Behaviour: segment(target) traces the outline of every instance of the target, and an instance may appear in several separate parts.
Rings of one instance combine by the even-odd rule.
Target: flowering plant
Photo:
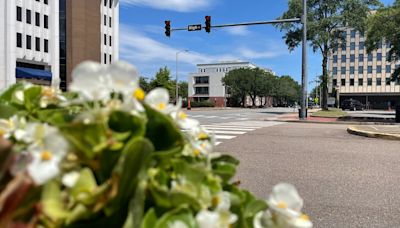
[[[91,62],[86,62],[74,69],[71,92],[63,93],[56,89],[23,83],[16,84],[0,93],[0,227],[144,227],[176,228],[193,227],[197,228],[228,227],[313,227],[308,218],[301,213],[302,201],[294,187],[288,184],[280,184],[275,187],[268,201],[257,199],[249,192],[240,188],[231,181],[239,161],[232,157],[213,152],[214,139],[197,121],[189,118],[180,109],[180,105],[169,104],[168,92],[162,88],[157,88],[147,94],[139,87],[138,73],[134,67],[122,62],[107,67]]]

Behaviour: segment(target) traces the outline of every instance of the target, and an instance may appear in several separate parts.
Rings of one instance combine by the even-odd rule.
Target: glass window
[[[196,87],[195,90],[195,94],[209,94],[209,87]]]
[[[44,52],[48,53],[48,40],[46,39],[44,39]]]
[[[44,3],[47,5],[48,4],[48,0],[44,0]]]
[[[36,37],[35,40],[35,49],[36,51],[40,51],[40,38]]]
[[[104,6],[107,6],[107,0],[104,0]]]
[[[337,86],[337,79],[333,79],[333,86]]]
[[[362,79],[358,79],[358,84],[359,86],[363,86],[363,79],[361,78]]]
[[[355,42],[351,42],[350,44],[350,48],[351,50],[355,50]]]
[[[104,45],[107,45],[107,36],[108,35],[104,34]]]
[[[44,15],[44,28],[48,28],[48,16],[46,15]]]
[[[31,48],[31,41],[32,43],[31,36],[30,35],[26,35],[26,49],[30,50]]]
[[[364,69],[363,66],[359,66],[358,68],[358,72],[359,74],[363,74]]]
[[[352,65],[350,68],[350,74],[352,74],[353,76],[355,69]]]
[[[363,62],[364,60],[364,56],[365,55],[361,54],[359,56],[359,62]]]
[[[377,86],[381,86],[381,78],[377,78],[376,84]]]
[[[368,66],[367,71],[367,73],[371,74],[372,72],[372,66]]]
[[[386,65],[386,73],[391,73],[391,65]]]
[[[354,79],[350,79],[350,86],[354,86]]]
[[[111,9],[113,4],[113,0],[110,0],[110,3],[109,8]]]
[[[107,64],[107,55],[108,54],[104,53],[104,64]]]
[[[382,73],[382,66],[377,66],[376,71],[376,73]]]
[[[16,18],[17,16],[17,21],[21,21],[22,23],[22,8],[18,6],[17,7],[17,14]]]
[[[351,38],[355,38],[356,34],[356,30],[351,30]]]
[[[31,10],[27,9],[26,12],[26,22],[27,24],[31,24]]]
[[[381,49],[382,47],[382,42],[379,42],[377,45],[378,49]]]
[[[341,58],[341,62],[346,62],[346,55],[342,55]]]
[[[368,61],[372,61],[373,60],[373,56],[372,53],[369,53],[368,56]]]
[[[365,43],[364,42],[360,42],[359,45],[359,50],[364,50]]]
[[[382,53],[377,53],[377,61],[382,61]]]
[[[350,56],[350,62],[355,62],[355,56],[356,55],[352,54]]]
[[[391,83],[391,79],[390,78],[386,78],[386,85],[390,85]]]
[[[333,75],[337,75],[337,67],[333,67],[333,73],[332,71]]]
[[[338,59],[338,57],[339,56],[335,55],[333,57],[333,63],[337,63]]]
[[[341,48],[342,50],[346,50],[346,41],[343,41],[342,45],[341,43]]]
[[[342,75],[346,74],[346,67],[341,67],[341,73]]]
[[[345,86],[345,79],[341,79],[341,86]]]
[[[113,18],[109,17],[109,26],[111,29],[112,25],[112,19]]]
[[[202,76],[200,77],[195,77],[195,84],[209,84],[209,76]]]
[[[113,37],[109,36],[109,46],[112,46],[112,38]]]
[[[112,61],[112,55],[110,55],[109,58],[109,62],[111,65]]]
[[[40,14],[36,12],[35,15],[35,24],[36,26],[40,26]]]
[[[22,34],[21,33],[17,33],[17,47],[22,48]]]
[[[105,14],[103,19],[104,21],[104,26],[107,26],[107,16]]]
[[[372,86],[372,78],[368,78],[367,80],[367,84],[368,86]]]

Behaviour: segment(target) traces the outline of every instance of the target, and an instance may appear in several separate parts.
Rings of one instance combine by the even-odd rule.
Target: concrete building
[[[329,72],[331,79],[331,89],[335,88],[337,92],[336,96],[339,100],[339,104],[347,99],[356,99],[363,103],[367,108],[376,109],[387,109],[391,106],[393,107],[396,103],[400,101],[399,97],[400,93],[400,86],[398,82],[390,82],[391,75],[399,65],[394,63],[387,62],[388,53],[390,49],[390,44],[382,41],[378,49],[369,54],[366,51],[364,35],[354,29],[348,28],[344,30],[345,32],[345,43],[342,43],[337,50],[330,54],[329,59]]]
[[[5,34],[0,37],[0,88],[4,88],[20,80],[27,80],[37,84],[60,86],[62,90],[67,90],[71,77],[72,70],[76,65],[85,60],[92,60],[107,64],[116,61],[119,57],[119,35],[119,0],[1,0],[0,5],[0,34]]]
[[[189,75],[188,80],[188,96],[191,101],[204,101],[208,100],[213,103],[217,107],[222,107],[226,106],[226,102],[228,97],[227,92],[225,87],[222,83],[222,78],[230,71],[235,69],[244,68],[256,68],[257,66],[249,62],[239,61],[228,61],[224,62],[204,64],[197,64],[197,72]],[[273,73],[270,69],[264,69],[272,73]]]

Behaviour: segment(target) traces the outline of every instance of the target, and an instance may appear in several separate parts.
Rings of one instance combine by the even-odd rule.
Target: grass
[[[316,112],[310,115],[313,117],[318,117],[333,118],[337,118],[347,116],[347,112],[342,111],[341,109],[332,108],[327,111],[321,110]]]

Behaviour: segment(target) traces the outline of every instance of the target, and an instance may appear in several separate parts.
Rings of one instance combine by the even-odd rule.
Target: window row
[[[104,5],[106,8],[109,2],[109,8],[111,9],[113,5],[113,0],[104,0]]]
[[[104,26],[107,26],[107,16],[108,15],[104,15]],[[109,25],[110,29],[112,26],[112,18],[110,17],[108,18],[109,20],[108,19]]]
[[[26,35],[26,39],[25,41],[26,45],[26,49],[30,50],[31,48],[32,50],[32,36],[28,35]],[[18,48],[22,48],[23,46],[22,35],[21,33],[17,33],[17,35],[16,44]],[[37,51],[41,51],[41,40],[39,37],[35,37],[35,50]],[[44,45],[43,45],[45,54],[46,53],[48,53],[49,49],[49,42],[47,39],[43,39]]]
[[[32,11],[28,9],[26,9],[26,22],[27,24],[31,24],[32,20]],[[18,6],[17,7],[17,21],[23,22],[22,21],[22,8]],[[35,25],[39,27],[40,27],[40,13],[36,12],[35,13]],[[47,29],[49,25],[49,19],[48,15],[43,15],[44,20],[43,18],[44,28],[46,28]]]
[[[209,76],[203,76],[201,77],[195,77],[195,84],[209,84]]]
[[[108,38],[107,40],[107,35],[105,33],[104,35],[104,40],[103,38],[104,42],[104,45],[107,45],[107,41],[108,39],[109,43],[109,46],[112,46],[112,36],[109,36],[109,40]]]
[[[104,53],[104,64],[108,64],[106,63],[111,64],[112,62],[112,55],[109,55],[108,58],[109,61],[107,63],[107,55],[108,54]]]
[[[376,78],[376,86],[382,86],[382,78]],[[393,83],[390,78],[386,78],[385,81],[385,85],[389,86]],[[372,86],[373,84],[372,78],[367,78],[367,81],[366,85],[368,86]],[[355,79],[350,79],[349,81],[349,85],[351,86],[355,86]],[[358,86],[363,86],[364,84],[364,80],[362,79],[358,79]],[[346,86],[346,79],[341,79],[340,84],[340,86]],[[333,79],[333,86],[339,86],[338,83],[337,79]],[[397,85],[399,85],[399,82],[397,81],[394,83]]]
[[[375,55],[376,61],[383,61],[383,58],[382,53],[376,53],[376,57]],[[372,62],[374,59],[374,57],[372,53],[369,53],[367,56],[367,61]],[[365,57],[364,54],[359,54],[358,56],[358,60],[359,62],[363,62]],[[351,54],[349,57],[350,62],[355,62],[356,56],[355,54]],[[340,61],[342,62],[346,62],[348,58],[347,57],[346,55],[341,55]],[[338,63],[339,58],[338,57],[337,55],[333,55],[332,60],[333,58],[333,63]],[[388,58],[390,54],[388,52],[386,55],[386,58]]]
[[[349,66],[349,70],[345,67],[341,67],[340,70],[340,74],[346,74],[346,71],[349,71],[351,75],[355,73],[355,67],[351,66],[350,68]],[[390,65],[386,65],[385,73],[392,73],[392,66]],[[364,66],[359,66],[358,68],[358,72],[359,74],[363,74],[364,72]],[[332,73],[333,75],[337,75],[338,73],[338,69],[337,67],[333,67],[332,69]],[[372,74],[373,72],[373,67],[371,66],[367,66],[367,73]],[[382,66],[376,66],[376,73],[382,73]],[[397,65],[396,68],[398,67]]]
[[[48,0],[44,0],[44,2],[43,0],[44,4],[48,5],[46,4],[48,4]],[[40,0],[36,0],[36,2],[40,2]]]

